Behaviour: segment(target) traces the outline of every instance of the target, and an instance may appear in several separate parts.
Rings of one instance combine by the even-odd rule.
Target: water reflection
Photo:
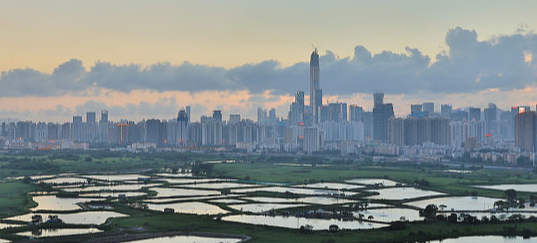
[[[285,204],[265,203],[259,203],[255,204],[241,204],[229,205],[229,207],[233,208],[233,209],[245,212],[249,212],[258,213],[266,212],[272,210],[276,210],[280,209],[297,207],[308,206],[310,205],[305,204]]]
[[[39,238],[46,237],[64,236],[71,235],[87,234],[92,233],[97,233],[102,232],[101,230],[94,228],[63,228],[61,229],[37,229],[32,231],[28,231],[16,233],[16,235],[23,236]]]
[[[158,204],[148,204],[149,210],[160,211],[164,211],[164,209],[169,208],[174,209],[175,213],[199,214],[211,214],[228,213],[228,211],[224,210],[217,206],[201,202],[186,202],[182,203]]]
[[[350,221],[342,221],[334,219],[322,219],[304,218],[300,218],[292,216],[288,217],[278,216],[272,217],[274,216],[248,215],[232,215],[221,218],[222,220],[227,221],[251,224],[260,225],[266,225],[270,226],[297,229],[307,224],[313,226],[313,230],[328,230],[330,225],[336,224],[341,229],[370,229],[384,227],[388,225],[366,222],[359,222],[358,220]]]
[[[524,243],[537,242],[537,239],[533,238],[525,239],[521,237],[513,237],[493,236],[474,236],[470,237],[464,237],[452,239],[446,239],[439,241],[430,241],[427,243],[473,243],[477,242],[496,243]]]
[[[32,216],[36,215],[40,215],[45,221],[49,215],[57,215],[59,219],[68,224],[92,224],[99,225],[105,222],[108,218],[115,217],[125,217],[129,215],[127,215],[115,212],[109,211],[86,211],[88,212],[70,213],[66,214],[58,213],[60,214],[30,213],[7,218],[4,220],[10,220],[27,222],[31,222]]]
[[[441,195],[446,195],[440,192],[423,190],[410,187],[401,187],[399,188],[391,188],[375,190],[375,191],[381,193],[378,195],[372,196],[368,198],[375,199],[398,200],[411,199],[423,197]]]
[[[173,236],[171,237],[162,237],[142,240],[132,241],[127,242],[130,243],[231,243],[240,242],[241,240],[242,239],[224,238],[201,237],[199,236]]]

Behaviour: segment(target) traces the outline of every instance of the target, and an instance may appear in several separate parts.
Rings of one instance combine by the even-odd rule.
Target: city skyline
[[[393,104],[396,117],[410,113],[410,104],[428,102],[453,104],[453,108],[486,107],[491,102],[506,110],[515,105],[535,105],[537,100],[537,65],[534,56],[537,51],[537,20],[531,12],[537,3],[526,1],[510,4],[502,2],[474,1],[461,9],[457,1],[431,4],[427,1],[413,1],[408,3],[367,1],[330,4],[323,2],[255,2],[234,1],[214,4],[205,8],[198,3],[157,1],[152,3],[133,1],[127,5],[117,1],[108,2],[106,8],[98,8],[105,3],[98,1],[91,5],[67,1],[33,2],[37,8],[27,8],[28,1],[0,2],[0,20],[6,25],[5,36],[0,42],[0,117],[28,120],[64,121],[88,111],[110,110],[113,119],[141,120],[145,118],[172,118],[181,107],[191,106],[195,119],[216,109],[228,114],[240,112],[243,117],[255,119],[257,106],[266,109],[275,108],[278,117],[285,117],[296,91],[305,91],[305,100],[309,101],[308,68],[312,44],[318,47],[323,103],[339,101],[362,106],[367,110],[373,110],[371,94],[379,90],[386,94],[386,100]],[[495,18],[500,14],[507,18]]]

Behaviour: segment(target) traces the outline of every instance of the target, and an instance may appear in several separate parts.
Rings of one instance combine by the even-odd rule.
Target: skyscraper
[[[108,123],[109,118],[108,117],[108,110],[101,110],[101,118],[100,122],[103,123]]]
[[[82,123],[82,116],[73,116],[72,131],[73,131],[72,135],[72,139],[75,141],[82,141],[83,126]]]
[[[86,122],[89,123],[94,124],[96,121],[96,113],[94,112],[87,112],[86,115]]]
[[[384,93],[375,93],[374,96],[373,120],[373,136],[374,140],[382,142],[387,142],[388,138],[388,119],[394,116],[393,106],[391,103],[387,104],[383,103]]]
[[[304,92],[302,91],[297,91],[295,95],[295,100],[290,106],[290,110],[288,118],[291,125],[296,125],[301,122],[304,122],[304,115],[305,111],[304,100]]]
[[[434,103],[432,102],[426,102],[424,103],[423,104],[423,112],[428,114],[429,116],[433,116],[434,114]]]
[[[108,142],[109,140],[108,124],[109,120],[108,114],[108,110],[101,110],[101,119],[99,125],[99,137],[102,142]]]
[[[187,128],[189,120],[187,113],[184,109],[181,109],[178,114],[177,121],[177,125],[176,134],[177,142],[180,147],[184,146],[188,141],[188,128]]]
[[[532,111],[525,112],[521,111],[522,112],[515,116],[515,145],[520,148],[524,152],[533,152],[534,148],[536,145],[536,123],[537,121],[536,116],[536,112]]]
[[[441,116],[444,117],[449,118],[451,117],[452,109],[452,105],[446,104],[442,104],[441,107]]]
[[[493,135],[493,136],[496,135],[497,130],[497,108],[495,104],[491,103],[489,103],[488,108],[484,108],[484,117],[486,133]]]
[[[221,110],[214,110],[213,113],[213,118],[218,121],[222,122],[222,115]]]
[[[471,121],[475,119],[475,121],[480,121],[481,119],[481,110],[480,108],[476,108],[470,107],[468,111],[469,115],[469,121]]]
[[[312,111],[313,123],[318,123],[319,119],[319,109],[322,105],[322,91],[320,88],[320,72],[319,57],[317,49],[315,48],[311,55],[310,62],[310,106]]]

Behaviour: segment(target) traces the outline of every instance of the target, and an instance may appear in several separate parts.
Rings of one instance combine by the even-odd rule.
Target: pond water
[[[222,189],[235,188],[254,187],[259,187],[258,185],[252,184],[246,184],[230,182],[222,182],[220,183],[203,183],[186,185],[183,187],[193,188],[197,188],[216,189]]]
[[[74,177],[59,177],[55,178],[42,180],[38,181],[41,182],[51,184],[80,184],[87,183],[87,179],[86,178]]]
[[[398,200],[411,199],[430,196],[444,195],[446,194],[434,191],[423,190],[410,187],[400,187],[396,188],[391,188],[375,190],[381,194],[373,196],[367,198],[375,199]]]
[[[44,196],[34,196],[33,199],[39,205],[36,207],[31,209],[32,211],[43,210],[66,211],[73,210],[77,210],[81,208],[77,205],[77,203],[93,201],[105,200],[103,199],[87,198],[59,198],[54,195],[48,195]]]
[[[212,190],[187,189],[181,188],[168,188],[154,187],[149,189],[152,191],[158,192],[156,197],[167,197],[186,196],[200,196],[217,195],[221,195],[220,191]]]
[[[243,198],[246,199],[258,202],[271,203],[300,203],[315,204],[328,205],[339,204],[356,203],[357,201],[345,199],[330,197],[315,197],[293,198],[285,198],[265,197],[247,197]]]
[[[96,193],[91,193],[79,194],[80,197],[101,197],[105,198],[110,197],[115,198],[119,197],[119,194],[123,194],[127,197],[133,197],[144,196],[148,194],[144,192],[98,192]]]
[[[294,186],[297,187],[317,188],[327,189],[344,190],[363,188],[365,187],[360,185],[355,185],[340,183],[332,183],[326,182],[328,183],[320,183],[306,184]]]
[[[476,197],[467,196],[463,197],[443,197],[424,200],[411,202],[406,204],[424,209],[427,205],[431,204],[435,204],[437,206],[443,205],[447,206],[443,211],[449,211],[453,209],[457,211],[467,211],[488,210],[494,208],[494,202],[502,199],[483,197]]]
[[[230,204],[245,203],[245,201],[237,199],[215,199],[217,200],[212,200],[209,202],[214,203],[219,203]]]
[[[161,177],[175,177],[173,178],[177,177],[181,178],[182,177],[191,177],[193,176],[192,173],[176,173],[178,174],[170,173],[157,173],[154,175]]]
[[[217,206],[206,203],[200,202],[186,202],[182,203],[158,204],[153,204],[149,203],[147,204],[150,210],[158,211],[162,211],[166,208],[173,208],[175,211],[175,213],[201,214],[209,214],[228,213],[228,211],[224,210]]]
[[[477,242],[498,243],[524,243],[537,242],[537,238],[524,239],[521,237],[513,237],[493,236],[473,236],[469,237],[464,237],[440,240],[436,241],[430,241],[427,243],[473,243]]]
[[[38,213],[39,214],[32,213],[6,218],[4,220],[12,220],[16,221],[31,222],[32,215],[42,215],[43,221],[47,220],[49,215],[57,215],[59,219],[61,219],[64,223],[71,224],[92,224],[99,225],[105,222],[107,218],[116,217],[127,217],[128,215],[123,214],[111,211],[87,211],[83,212],[64,214],[58,213],[60,214],[56,214]]]
[[[228,179],[208,178],[163,178],[159,178],[158,181],[165,181],[169,183],[170,184],[195,184],[199,183],[216,182],[235,181],[235,180]]]
[[[465,174],[469,174],[473,172],[470,170],[456,170],[450,169],[452,170],[443,170],[442,172],[450,173]]]
[[[145,187],[152,187],[162,185],[160,184],[154,183],[150,183],[148,184],[123,184],[117,185],[95,186],[82,187],[72,188],[67,188],[63,189],[64,191],[69,192],[86,192],[107,191],[135,191],[140,190]]]
[[[16,224],[0,223],[0,230],[8,228],[18,227],[25,226],[25,225]]]
[[[102,232],[101,230],[94,228],[64,228],[60,229],[43,229],[32,231],[28,231],[17,233],[16,234],[20,236],[35,237],[35,238],[48,237],[62,236],[73,235],[85,234],[94,233],[98,233]]]
[[[184,201],[202,200],[215,199],[219,199],[238,196],[239,195],[230,194],[228,195],[208,196],[191,197],[171,198],[158,198],[146,199],[142,200],[143,202],[154,203],[168,203]]]
[[[132,241],[128,241],[127,243],[234,243],[242,241],[240,240],[242,239],[226,238],[215,238],[211,237],[191,236],[174,236],[170,237],[161,237],[149,239]]]
[[[241,204],[227,205],[231,208],[244,212],[262,213],[273,209],[275,210],[287,208],[293,208],[295,207],[310,206],[306,204],[287,204],[265,203],[254,203],[252,204]]]
[[[274,187],[253,188],[243,189],[237,189],[230,191],[233,193],[239,193],[256,192],[260,191],[271,192],[285,193],[287,192],[295,194],[314,195],[326,195],[339,193],[338,191],[315,189],[298,188],[284,187],[280,187],[276,186]],[[358,193],[353,192],[344,192],[346,196],[347,195],[354,195]]]
[[[123,181],[134,180],[138,180],[138,178],[151,178],[148,176],[136,174],[111,174],[109,175],[81,175],[84,177],[93,179],[97,180],[106,181]]]
[[[403,208],[385,208],[383,209],[376,209],[354,212],[353,215],[358,218],[358,214],[363,214],[366,220],[369,216],[373,216],[375,221],[379,221],[388,223],[394,221],[400,221],[403,216],[405,220],[414,221],[424,219],[419,217],[419,211],[411,209]]]
[[[345,180],[345,182],[349,183],[353,183],[367,185],[373,185],[382,183],[385,186],[396,186],[396,185],[398,182],[392,180],[386,179],[374,179],[358,178],[360,179],[355,179]]]
[[[251,215],[232,215],[223,217],[222,220],[227,221],[235,222],[258,225],[265,225],[277,227],[289,228],[294,229],[298,229],[302,226],[308,224],[313,226],[313,230],[328,230],[330,225],[335,224],[341,229],[368,229],[379,228],[387,226],[387,225],[375,223],[354,221],[342,221],[334,219],[323,219],[301,218],[296,217],[292,216],[288,217],[279,216],[271,217],[273,216]]]
[[[39,180],[53,178],[57,176],[60,176],[58,175],[34,175],[36,176],[31,176],[29,177],[33,180]],[[23,177],[19,178],[22,179],[23,179]]]
[[[500,185],[479,185],[475,186],[475,187],[487,189],[499,190],[504,191],[509,189],[513,189],[517,191],[532,192],[537,192],[537,184],[502,184]]]

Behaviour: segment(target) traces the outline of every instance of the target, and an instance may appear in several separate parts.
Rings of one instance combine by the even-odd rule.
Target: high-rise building
[[[434,108],[434,103],[432,102],[427,102],[423,103],[423,112],[428,114],[429,116],[433,116],[435,111]]]
[[[7,130],[6,123],[4,122],[2,122],[2,124],[0,136],[5,137],[7,136]]]
[[[384,97],[384,93],[380,93],[378,92],[373,94],[374,98],[374,108],[380,107],[383,103],[384,105],[383,101]]]
[[[60,132],[58,128],[59,126],[58,124],[50,123],[48,123],[47,126],[47,135],[48,139],[54,141],[54,140],[58,140],[59,136],[59,132]]]
[[[449,140],[450,128],[448,119],[439,117],[438,118],[420,117],[411,117],[406,119],[400,119],[390,118],[388,122],[388,131],[389,143],[399,145],[407,145],[411,146],[418,145],[422,145],[425,143],[432,143],[440,145],[449,145]]]
[[[108,110],[101,110],[101,118],[100,122],[103,123],[108,123],[109,119],[108,114]]]
[[[535,111],[529,111],[527,112],[521,112],[515,116],[515,145],[520,148],[524,152],[533,152],[535,148],[537,139],[536,138],[537,133],[536,130],[536,124],[537,120]]]
[[[363,117],[364,109],[361,107],[354,104],[349,106],[349,121],[357,121],[355,122],[362,121],[363,123]]]
[[[99,124],[99,138],[101,142],[108,142],[110,141],[109,136],[109,121],[108,110],[101,110],[101,118]]]
[[[412,104],[411,107],[411,114],[412,116],[416,116],[422,113],[423,109],[423,106],[420,104]]]
[[[497,127],[497,108],[495,104],[491,103],[489,103],[488,108],[484,108],[484,114],[485,128],[487,133],[492,135],[492,136],[496,135]]]
[[[237,123],[241,121],[241,117],[240,114],[230,114],[229,123],[229,124],[233,124]]]
[[[186,113],[188,118],[190,122],[192,122],[191,115],[191,108],[190,106],[186,106]]]
[[[331,103],[326,106],[322,106],[321,109],[321,121],[341,122],[346,121],[347,121],[347,105],[346,103],[342,103],[336,102],[338,103]]]
[[[213,118],[217,120],[218,121],[222,122],[223,118],[222,120],[222,115],[221,110],[214,110],[213,113]]]
[[[261,109],[263,108],[259,107],[257,109],[257,123],[262,124],[266,123],[267,117],[267,113],[266,109]]]
[[[184,109],[181,109],[178,114],[177,120],[177,124],[176,133],[177,144],[181,147],[185,146],[188,142],[188,127],[189,119],[187,113]]]
[[[161,132],[160,133],[161,125],[161,121],[157,119],[150,119],[146,121],[146,138],[147,142],[152,143],[153,143],[158,146],[162,144],[162,140],[160,136]]]
[[[295,101],[290,105],[290,109],[288,117],[289,123],[291,125],[297,125],[297,124],[305,121],[304,116],[305,112],[304,99],[304,92],[302,91],[297,91],[295,95]]]
[[[94,112],[87,112],[86,115],[86,123],[90,123],[92,124],[96,123],[96,113]]]
[[[322,104],[322,91],[320,88],[320,72],[319,57],[317,49],[315,48],[311,55],[310,62],[310,105],[312,112],[312,116],[314,124],[319,122],[319,111]]]
[[[322,143],[322,137],[321,133],[318,128],[314,127],[306,127],[308,128],[304,128],[304,132],[303,149],[305,153],[311,154],[311,153],[319,151],[321,147]]]
[[[479,108],[474,108],[472,107],[468,109],[469,117],[469,121],[475,120],[476,121],[480,121],[481,119],[481,109]]]
[[[450,119],[453,121],[468,121],[468,113],[467,111],[459,110],[454,110],[456,111],[452,111],[450,115]]]
[[[441,107],[441,116],[446,118],[450,118],[451,116],[452,110],[452,106],[448,104],[442,104]]]
[[[387,142],[388,138],[388,119],[394,116],[393,106],[391,103],[385,104],[383,102],[384,93],[374,93],[374,98],[373,119],[373,137],[375,141],[383,142]]]
[[[73,116],[72,131],[72,139],[77,142],[82,141],[83,137],[83,131],[82,116]]]

